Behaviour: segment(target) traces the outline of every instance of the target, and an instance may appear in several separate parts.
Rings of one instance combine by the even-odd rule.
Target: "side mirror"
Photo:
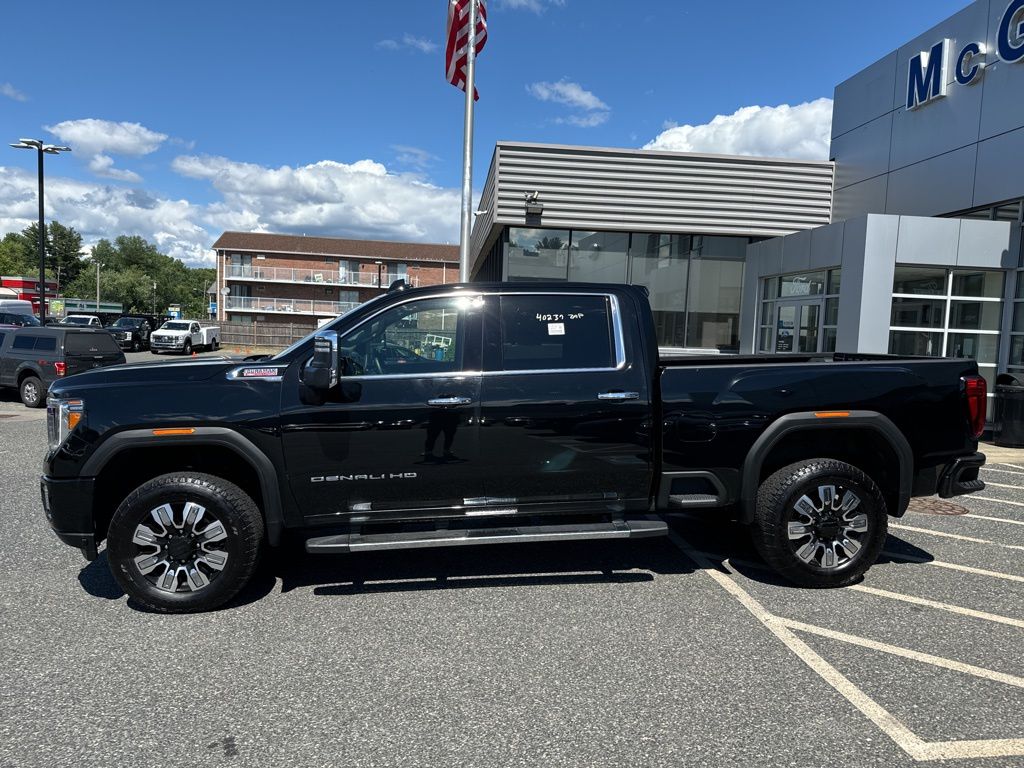
[[[339,379],[339,346],[337,333],[333,331],[321,331],[314,336],[314,351],[312,359],[306,365],[302,373],[302,382],[311,389],[320,392],[325,392],[335,387]]]

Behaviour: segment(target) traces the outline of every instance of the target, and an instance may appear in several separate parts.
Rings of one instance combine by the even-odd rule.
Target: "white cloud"
[[[392,145],[391,148],[396,152],[395,159],[400,165],[411,166],[420,169],[425,169],[441,159],[439,157],[421,148],[407,145]]]
[[[128,170],[113,168],[113,159],[106,155],[98,154],[93,156],[88,165],[89,169],[95,174],[100,177],[136,183],[141,182],[142,178],[137,174]]]
[[[785,104],[773,107],[755,106],[742,107],[730,115],[718,115],[709,122],[701,125],[672,125],[643,147],[646,149],[795,158],[811,160],[828,160],[829,153],[832,107],[832,99],[822,98],[792,106]]]
[[[610,118],[611,108],[592,92],[585,89],[578,83],[563,79],[556,82],[537,82],[526,85],[526,89],[529,94],[541,101],[562,104],[577,110],[581,110],[583,114],[575,114],[554,119],[556,123],[572,125],[585,128],[598,126],[606,122]]]
[[[536,98],[542,101],[558,103],[585,110],[607,110],[611,108],[593,93],[583,88],[580,84],[563,79],[557,82],[536,82],[526,86],[527,91]]]
[[[499,0],[498,7],[503,9],[518,10],[527,10],[539,15],[549,7],[564,7],[567,0]]]
[[[166,253],[193,265],[208,265],[212,263],[211,236],[198,222],[202,213],[201,209],[185,200],[174,200],[154,197],[142,191],[69,179],[51,174],[47,176],[46,199],[48,219],[56,219],[80,232],[89,247],[102,238],[112,238],[122,234],[137,234],[156,244]],[[22,230],[37,219],[36,174],[18,168],[0,167],[0,233]]]
[[[156,151],[168,139],[167,135],[149,129],[138,123],[116,122],[91,118],[75,120],[69,120],[44,128],[87,160],[89,169],[100,177],[137,183],[143,179],[132,171],[114,168],[114,161],[110,154],[116,154],[140,157]]]
[[[348,164],[327,160],[305,166],[273,168],[216,157],[184,155],[173,160],[172,167],[178,174],[210,185],[219,199],[205,206],[184,200],[159,197],[142,190],[98,182],[73,180],[53,174],[47,176],[47,217],[79,230],[88,248],[101,238],[111,239],[121,234],[137,234],[156,244],[162,251],[192,265],[211,265],[213,257],[210,247],[222,230],[263,231],[429,242],[457,242],[460,191],[436,186],[416,175],[389,172],[383,164],[367,159]],[[12,167],[0,167],[0,234],[24,229],[37,218],[36,173]],[[94,172],[123,173],[99,160]]]
[[[0,94],[15,101],[24,102],[28,100],[28,96],[18,90],[9,82],[0,83]]]
[[[572,115],[562,118],[556,118],[555,122],[559,124],[566,124],[586,128],[599,126],[607,122],[610,116],[610,112],[594,112],[589,114],[579,115]]]
[[[137,156],[147,155],[157,150],[169,136],[151,130],[138,123],[118,122],[90,118],[77,120],[67,120],[52,126],[44,126],[46,130],[54,134],[63,142],[72,146],[73,150],[90,155],[102,153],[110,153]]]
[[[180,156],[173,161],[172,168],[182,176],[209,181],[223,198],[206,209],[203,220],[212,230],[236,228],[266,231],[439,242],[451,241],[457,234],[460,197],[458,190],[438,187],[414,175],[389,173],[383,164],[370,160],[362,160],[349,164],[325,160],[307,166],[271,168],[221,157]]]
[[[439,48],[438,44],[425,38],[415,36],[409,33],[405,33],[400,40],[388,39],[380,40],[374,46],[379,49],[395,51],[402,49],[406,49],[422,53],[429,54],[435,52]]]

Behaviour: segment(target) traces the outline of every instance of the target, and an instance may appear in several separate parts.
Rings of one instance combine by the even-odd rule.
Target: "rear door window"
[[[12,344],[12,349],[27,351],[34,349],[36,340],[39,337],[28,335],[19,335],[14,340]]]
[[[609,296],[603,295],[564,295],[507,295],[500,298],[501,358],[503,370],[606,369],[616,367]]]
[[[51,352],[56,351],[56,338],[51,336],[49,337],[37,337],[34,347],[35,351],[46,351]]]
[[[107,333],[101,333],[67,332],[65,339],[65,353],[69,355],[98,355],[119,354],[120,350],[112,336]]]

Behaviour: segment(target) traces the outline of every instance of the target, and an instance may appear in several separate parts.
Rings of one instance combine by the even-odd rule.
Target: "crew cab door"
[[[510,293],[486,298],[484,372],[481,400],[480,457],[488,468],[486,505],[528,511],[579,511],[647,509],[651,475],[651,394],[647,375],[634,348],[641,327],[624,328],[619,299],[613,294],[595,293]]]
[[[298,378],[304,360],[291,366],[283,388],[282,433],[289,482],[296,500],[309,523],[348,519],[383,519],[449,512],[460,515],[465,497],[481,495],[481,476],[489,469],[478,456],[477,433],[480,381],[481,299],[468,296],[415,298],[385,308],[340,335],[341,354],[349,360],[346,372],[323,404],[303,403]]]

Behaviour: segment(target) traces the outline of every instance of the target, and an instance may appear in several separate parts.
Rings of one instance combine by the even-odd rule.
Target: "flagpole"
[[[469,29],[466,70],[463,163],[462,195],[460,237],[460,263],[459,276],[460,282],[468,282],[470,278],[470,239],[472,227],[472,155],[473,145],[476,39],[477,15],[477,0],[470,0]]]

